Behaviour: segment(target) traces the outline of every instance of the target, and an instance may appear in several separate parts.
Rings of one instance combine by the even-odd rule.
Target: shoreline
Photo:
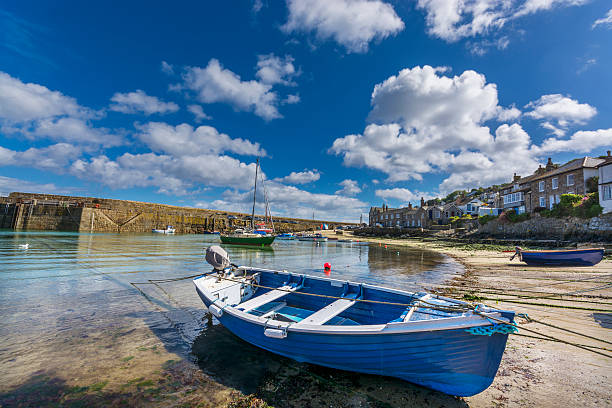
[[[359,236],[353,238],[363,241],[410,248],[431,250],[448,256],[465,266],[463,274],[433,288],[434,292],[456,298],[484,303],[500,308],[525,313],[532,319],[583,334],[589,338],[517,317],[520,335],[510,335],[504,355],[494,382],[488,389],[472,397],[462,398],[470,407],[509,406],[528,407],[535,406],[602,406],[612,404],[612,394],[609,389],[612,378],[612,316],[612,288],[602,284],[609,284],[612,273],[612,260],[606,258],[593,267],[529,267],[516,259],[510,263],[511,252],[500,252],[504,246],[481,244],[463,244],[415,239],[397,239]],[[571,345],[524,336],[536,336],[531,332],[520,330],[520,326],[569,342],[588,346],[611,357],[606,357]],[[344,232],[347,238],[353,236]]]

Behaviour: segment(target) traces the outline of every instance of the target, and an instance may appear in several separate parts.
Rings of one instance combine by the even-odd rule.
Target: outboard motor
[[[214,270],[221,271],[231,266],[231,263],[228,254],[224,249],[217,245],[213,245],[206,249],[206,261],[213,266]]]

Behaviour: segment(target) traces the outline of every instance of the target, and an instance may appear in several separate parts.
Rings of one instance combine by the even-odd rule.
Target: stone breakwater
[[[130,201],[98,198],[22,193],[12,193],[7,197],[0,198],[0,228],[7,229],[56,230],[56,231],[133,233],[148,232],[156,228],[164,228],[168,225],[174,226],[178,233],[203,233],[207,231],[226,231],[250,225],[250,215],[240,213]],[[332,228],[337,224],[328,221],[293,219],[295,218],[274,218],[276,232],[289,232],[313,229],[325,222]]]

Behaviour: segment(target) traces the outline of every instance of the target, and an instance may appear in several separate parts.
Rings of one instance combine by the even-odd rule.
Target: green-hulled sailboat
[[[257,184],[257,180],[259,165],[259,159],[257,159],[256,165],[255,182],[253,202],[253,207],[251,221],[251,231],[246,231],[242,229],[235,230],[234,233],[228,234],[221,234],[220,237],[221,242],[225,244],[260,246],[264,247],[272,244],[276,236],[266,234],[254,233],[254,217],[256,198]],[[268,208],[267,197],[266,200],[266,217],[268,213]],[[265,191],[265,184],[264,186],[264,193]]]

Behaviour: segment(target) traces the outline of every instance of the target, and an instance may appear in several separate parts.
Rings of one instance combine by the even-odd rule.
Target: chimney
[[[421,197],[421,207],[422,209],[425,205],[425,202],[424,197]]]
[[[513,181],[513,182],[517,182],[519,181],[521,177],[515,173],[514,172]]]
[[[546,171],[549,171],[554,169],[554,165],[551,158],[549,157],[547,161],[546,167]]]

